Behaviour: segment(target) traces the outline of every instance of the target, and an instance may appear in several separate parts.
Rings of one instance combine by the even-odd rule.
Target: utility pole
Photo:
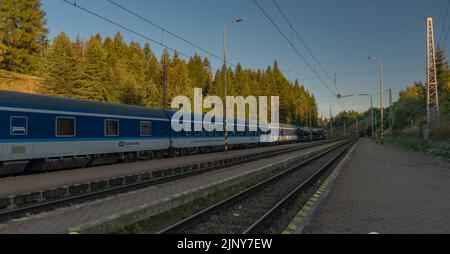
[[[436,57],[435,48],[434,33],[433,20],[430,16],[427,21],[427,32],[426,36],[427,54],[427,117],[427,121],[428,125],[427,127],[428,131],[439,124],[440,119],[439,110],[439,105],[438,84],[436,64]]]
[[[224,150],[228,152],[228,144],[227,113],[227,84],[227,36],[227,29],[229,24],[231,24],[238,23],[242,21],[242,19],[234,19],[236,20],[232,20],[225,22],[223,36],[224,57],[224,109],[224,118],[223,116],[224,123],[223,128],[224,126]]]

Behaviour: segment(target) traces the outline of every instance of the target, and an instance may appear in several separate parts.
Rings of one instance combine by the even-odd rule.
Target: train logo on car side
[[[128,147],[139,146],[140,144],[139,142],[135,141],[131,142],[121,141],[119,143],[119,147]]]

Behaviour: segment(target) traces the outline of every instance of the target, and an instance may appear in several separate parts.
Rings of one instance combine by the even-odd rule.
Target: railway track
[[[276,219],[283,215],[284,211],[289,208],[298,197],[304,193],[322,177],[348,150],[355,141],[354,140],[336,146],[327,150],[272,177],[239,193],[213,205],[156,233],[159,234],[240,234],[273,233],[272,224]]]
[[[210,172],[219,169],[226,168],[261,159],[260,157],[246,160],[215,167],[196,170],[160,178],[124,185],[102,190],[55,200],[41,202],[26,206],[0,211],[0,222],[22,217],[28,215],[51,211],[53,210],[103,198],[140,189],[148,188],[148,187],[198,175]],[[273,157],[281,154],[303,150],[333,142],[321,142],[321,143],[286,149],[282,149],[275,151],[268,156],[263,158]]]

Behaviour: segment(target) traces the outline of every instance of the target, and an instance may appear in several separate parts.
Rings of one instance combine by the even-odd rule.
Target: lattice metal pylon
[[[434,35],[433,18],[427,18],[427,54],[427,115],[429,128],[435,126],[439,124],[439,106],[438,87],[438,83],[436,65],[436,57]]]

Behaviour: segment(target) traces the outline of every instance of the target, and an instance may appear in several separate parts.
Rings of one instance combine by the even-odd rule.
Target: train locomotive
[[[224,139],[224,133],[219,131],[186,131],[174,132],[171,127],[172,111],[160,109],[151,109],[135,106],[113,104],[5,91],[0,91],[0,176],[15,175],[24,173],[88,167],[141,160],[205,152],[223,151]],[[279,135],[278,139],[269,144],[260,142],[261,131],[251,131],[247,122],[244,132],[233,131],[229,132],[229,143],[230,149],[244,148],[293,142],[306,141],[304,133],[305,129],[290,125],[280,125]]]

